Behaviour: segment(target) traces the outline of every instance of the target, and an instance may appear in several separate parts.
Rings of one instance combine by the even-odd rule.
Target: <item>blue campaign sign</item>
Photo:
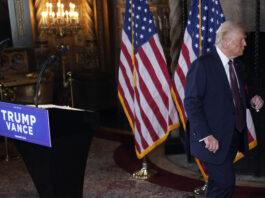
[[[10,103],[0,102],[0,135],[3,136],[19,140],[33,143],[49,147],[51,147],[50,130],[49,121],[48,110],[42,109],[21,105],[12,104]]]

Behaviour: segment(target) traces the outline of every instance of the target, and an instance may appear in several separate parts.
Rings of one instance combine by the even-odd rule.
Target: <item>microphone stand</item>
[[[38,108],[38,106],[39,94],[38,94],[39,92],[40,84],[43,73],[48,65],[50,65],[52,61],[51,62],[51,58],[49,58],[43,65],[39,74],[36,86],[35,99],[35,107]]]
[[[44,63],[39,74],[36,86],[35,99],[34,97],[35,103],[35,107],[38,108],[39,92],[40,84],[42,76],[44,72],[47,67],[48,66],[56,60],[57,60],[57,58],[61,56],[68,50],[66,46],[65,46],[61,48],[57,51],[57,52],[47,59]]]

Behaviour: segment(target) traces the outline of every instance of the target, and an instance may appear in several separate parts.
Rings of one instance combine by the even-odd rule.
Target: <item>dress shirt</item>
[[[217,47],[216,48],[217,52],[222,62],[223,66],[224,67],[228,82],[229,82],[230,87],[231,87],[230,76],[229,68],[229,64],[228,63],[230,59]],[[235,73],[238,85],[239,85],[238,79],[234,66],[233,69],[234,69],[234,73]],[[234,62],[232,58],[231,60],[233,62]],[[239,87],[241,86],[237,86]]]

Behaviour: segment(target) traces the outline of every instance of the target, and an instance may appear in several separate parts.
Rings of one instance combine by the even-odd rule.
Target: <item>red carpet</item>
[[[109,131],[102,131],[94,135],[98,137],[122,142],[122,144],[118,147],[114,153],[114,159],[116,163],[119,167],[132,174],[142,168],[142,160],[137,159],[134,149],[134,140],[132,136],[128,135],[113,133]],[[160,168],[148,161],[148,167],[157,171],[159,173],[147,180],[158,185],[169,187],[178,190],[192,192],[195,188],[204,184],[202,181],[181,176],[167,171]],[[238,186],[235,191],[234,198],[265,198],[265,188],[245,187]]]

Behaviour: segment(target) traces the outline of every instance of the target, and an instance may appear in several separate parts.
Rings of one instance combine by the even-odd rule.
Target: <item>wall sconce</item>
[[[62,4],[60,0],[58,0],[57,4],[55,4],[48,2],[45,3],[46,6],[41,13],[41,29],[48,34],[56,34],[60,36],[60,37],[64,37],[67,33],[75,33],[80,29],[79,22],[79,13],[75,10],[76,6],[75,4],[70,2],[67,11],[63,3]]]

